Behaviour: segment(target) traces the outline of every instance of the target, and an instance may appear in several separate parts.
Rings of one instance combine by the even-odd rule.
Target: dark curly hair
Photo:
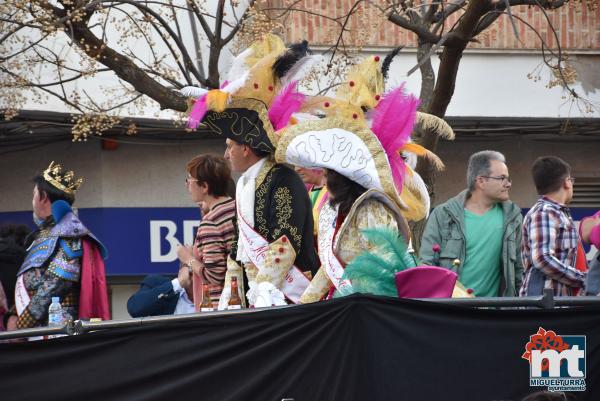
[[[346,215],[350,210],[353,204],[366,190],[364,187],[341,174],[333,170],[328,169],[326,170],[327,178],[327,188],[330,194],[330,203],[332,206],[339,205],[339,213]]]

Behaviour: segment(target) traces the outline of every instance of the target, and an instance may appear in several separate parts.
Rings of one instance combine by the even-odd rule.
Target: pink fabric
[[[595,226],[592,230],[590,234],[590,243],[594,245],[596,248],[600,249],[600,224]]]
[[[590,233],[589,243],[599,249],[600,249],[600,224],[597,224],[592,230]],[[581,239],[582,237],[582,224],[586,219],[593,218],[600,216],[600,211],[597,211],[593,216],[585,217],[585,218],[581,220],[581,222],[579,226],[579,235]]]
[[[110,315],[104,262],[99,249],[90,239],[83,239],[83,252],[81,274],[81,285],[79,305],[79,319],[101,318],[103,320],[110,320]]]
[[[412,268],[396,273],[395,278],[399,298],[451,298],[457,279],[457,274],[445,268],[434,266],[420,266]]]
[[[7,311],[8,308],[6,295],[2,285],[0,282],[0,331],[5,331],[6,329],[4,326],[4,315]]]
[[[199,312],[201,308],[201,304],[203,300],[203,287],[204,281],[202,277],[194,272],[192,278],[192,282],[193,300],[196,312]]]
[[[206,94],[201,97],[195,101],[189,116],[188,121],[188,127],[193,129],[197,128],[208,111],[206,101],[207,96]]]
[[[192,276],[192,286],[193,300],[195,307],[195,311],[199,312],[201,308],[200,308],[203,298],[203,287],[204,281],[202,276],[197,274],[194,272]],[[198,242],[196,238],[192,251],[194,258],[198,260],[202,260],[201,259],[198,248]]]

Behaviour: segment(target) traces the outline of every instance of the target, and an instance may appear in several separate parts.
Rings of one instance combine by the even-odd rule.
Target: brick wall
[[[600,7],[590,11],[585,4],[571,2],[559,9],[547,11],[550,20],[555,29],[563,49],[590,50],[600,50]],[[347,27],[352,31],[344,36],[345,43],[372,47],[388,47],[402,45],[415,47],[416,43],[416,35],[388,21],[376,7],[366,4],[350,21]],[[535,33],[522,22],[516,21],[521,41],[516,38],[508,16],[502,15],[496,22],[477,38],[481,43],[470,43],[469,48],[496,49],[541,49],[542,42]],[[322,17],[300,12],[296,12],[284,22],[288,42],[306,39],[313,45],[332,45],[339,28],[336,24]],[[343,16],[355,2],[354,0],[302,0],[294,2],[294,7],[333,17]],[[537,30],[548,46],[552,48],[556,47],[556,40],[542,12],[531,7],[521,6],[511,8],[514,15],[523,19]],[[446,32],[456,21],[460,14],[456,12],[445,24]],[[281,7],[285,4],[285,0],[273,0],[269,2],[272,6]]]

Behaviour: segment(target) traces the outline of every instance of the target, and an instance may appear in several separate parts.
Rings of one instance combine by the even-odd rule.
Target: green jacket
[[[429,218],[422,239],[420,250],[420,257],[424,264],[436,265],[452,269],[460,275],[460,270],[468,257],[466,250],[464,215],[464,206],[468,190],[464,191],[435,208]],[[504,231],[502,249],[502,281],[499,295],[517,297],[522,281],[523,267],[521,257],[521,237],[522,217],[520,208],[510,201],[504,201],[502,205],[504,216]],[[439,244],[441,250],[439,256],[434,254],[432,248],[434,244]],[[455,259],[459,259],[460,263],[457,269],[452,266]]]

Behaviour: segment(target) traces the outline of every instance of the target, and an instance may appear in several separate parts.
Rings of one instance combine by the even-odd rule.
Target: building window
[[[576,177],[573,189],[573,198],[570,204],[570,207],[579,207],[600,208],[600,177]]]

